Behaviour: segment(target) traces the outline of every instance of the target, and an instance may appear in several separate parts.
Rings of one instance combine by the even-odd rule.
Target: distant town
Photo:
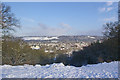
[[[57,36],[59,37],[53,36],[48,36],[50,37],[46,36],[36,36],[38,37],[34,36],[24,36],[26,37],[21,37],[23,40],[27,42],[32,49],[36,49],[37,50],[41,49],[44,50],[45,53],[59,53],[70,54],[68,55],[72,54],[73,51],[78,51],[83,49],[83,47],[87,47],[88,46],[92,43],[98,41],[101,43],[103,39],[103,37],[101,36]]]

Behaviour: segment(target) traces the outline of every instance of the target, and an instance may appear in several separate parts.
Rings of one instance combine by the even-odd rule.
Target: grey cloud
[[[69,24],[62,23],[56,27],[52,27],[45,24],[39,23],[40,24],[36,27],[32,27],[31,32],[30,30],[30,34],[35,35],[40,35],[44,36],[42,35],[51,36],[55,36],[53,35],[58,36],[63,35],[67,35],[71,27]]]

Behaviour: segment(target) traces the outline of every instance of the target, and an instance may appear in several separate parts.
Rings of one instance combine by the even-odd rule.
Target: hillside
[[[86,35],[83,35],[79,36],[28,36],[18,37],[21,38],[26,41],[52,41],[65,42],[75,42],[77,41],[82,42],[80,41],[87,42],[93,42],[97,40],[101,40],[104,38],[101,36],[90,36]]]

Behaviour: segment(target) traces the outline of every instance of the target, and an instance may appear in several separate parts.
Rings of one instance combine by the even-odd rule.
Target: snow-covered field
[[[34,66],[30,65],[18,66],[14,66],[6,65],[0,66],[1,69],[2,67],[2,78],[118,78],[118,61],[113,61],[115,62],[106,63],[102,63],[91,65],[84,66],[80,67],[68,66],[64,66],[64,64],[60,63],[56,63],[49,65],[44,66],[38,65]]]

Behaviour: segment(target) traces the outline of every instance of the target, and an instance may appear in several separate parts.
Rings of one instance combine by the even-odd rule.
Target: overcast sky
[[[17,29],[17,33],[14,34],[17,36],[45,36],[50,35],[48,36],[53,36],[58,35],[56,36],[65,35],[102,35],[103,28],[103,24],[104,24],[107,22],[113,22],[117,20],[117,2],[78,2],[56,2],[17,2],[7,2],[6,4],[10,6],[12,11],[19,20],[20,18],[21,26],[22,26],[21,29]]]

